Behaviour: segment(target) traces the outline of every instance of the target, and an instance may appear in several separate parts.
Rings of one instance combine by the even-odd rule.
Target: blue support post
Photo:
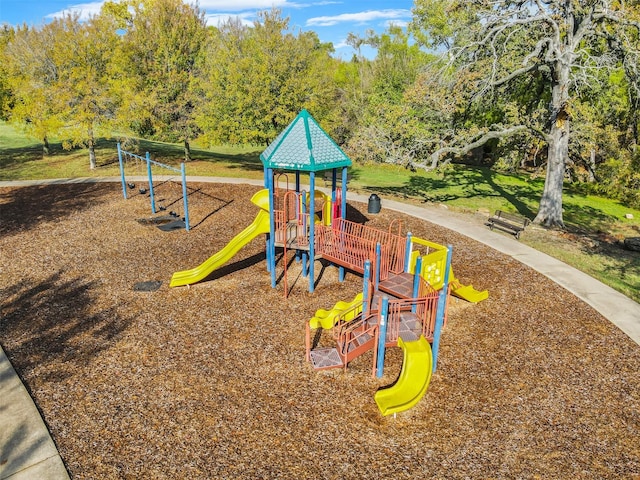
[[[274,194],[274,185],[273,170],[269,169],[268,183],[269,195],[269,206],[270,214],[269,218],[270,224],[270,233],[267,242],[267,256],[269,264],[269,269],[271,276],[271,282],[272,288],[276,288],[275,249],[275,217]]]
[[[302,266],[302,274],[303,278],[306,278],[309,274],[309,268],[308,253],[305,251],[303,251],[301,256]]]
[[[389,298],[385,295],[382,299],[382,304],[380,313],[379,332],[377,351],[376,358],[377,362],[376,369],[376,374],[377,378],[381,378],[383,375],[386,338],[387,324]]]
[[[185,164],[183,161],[181,164],[181,174],[182,182],[183,200],[185,217],[184,218],[186,231],[190,230],[189,216],[188,199],[186,177],[186,169]]]
[[[366,260],[364,265],[363,286],[363,311],[362,315],[364,316],[368,313],[369,309],[369,297],[370,291],[369,293],[370,288],[371,268],[371,264],[370,260]]]
[[[117,148],[121,178],[122,187],[123,191],[123,195],[124,199],[127,199],[127,188],[125,176],[125,172],[123,160],[122,155],[121,145],[119,141],[117,144]]]
[[[307,252],[303,251],[302,254],[302,274],[305,278],[309,274],[308,269],[308,256]],[[306,197],[306,192],[302,191],[301,194],[301,213],[303,216],[304,219],[307,212],[307,210],[305,201]],[[306,225],[305,230],[306,232]]]
[[[341,185],[341,189],[342,193],[341,196],[340,217],[346,219],[346,213],[347,191],[347,167],[343,167],[342,172]],[[345,268],[341,266],[339,269],[339,279],[342,283],[345,278]],[[335,183],[337,173],[334,168],[334,181]]]
[[[417,261],[416,262],[416,266],[414,275],[413,292],[413,298],[417,298],[419,290],[419,285],[420,273],[422,266],[422,257],[418,257]]]
[[[432,347],[433,361],[433,372],[435,372],[437,367],[437,361],[442,327],[444,322],[445,308],[447,301],[450,268],[451,264],[452,250],[452,245],[447,245],[447,253],[445,270],[444,275],[444,283],[439,295],[437,312],[436,317]]]
[[[315,217],[314,219],[315,211],[315,172],[311,171],[310,174],[310,182],[309,227],[309,291],[311,294],[314,290],[315,275],[314,274],[315,244]]]
[[[416,262],[416,266],[414,275],[413,290],[413,298],[417,298],[419,293],[420,281],[420,273],[422,265],[422,257],[418,257]],[[415,313],[417,309],[417,304],[412,305],[412,312]]]
[[[269,236],[268,232],[265,236],[265,254],[267,270],[269,273],[272,270],[271,265],[271,254],[269,246]],[[269,182],[269,169],[265,168],[264,175],[264,188],[270,191]],[[269,204],[271,206],[271,201],[270,199]]]
[[[154,193],[153,186],[152,172],[150,155],[149,152],[146,152],[146,156],[147,170],[149,187],[151,207],[152,213],[154,214],[156,213]]]
[[[338,267],[339,271],[339,280],[340,282],[344,282],[345,280],[345,269],[342,265]]]
[[[296,183],[295,187],[296,197],[296,205],[295,209],[296,213],[296,221],[299,222],[301,218],[303,222],[303,231],[307,232],[306,231],[306,225],[304,222],[304,207],[302,199],[305,198],[301,195],[300,188],[301,184],[300,179],[300,171],[296,169]],[[306,262],[306,258],[304,257],[304,253],[300,249],[296,249],[295,254],[295,259],[297,263],[304,262]],[[304,263],[302,265],[302,276],[306,278],[306,264]]]
[[[331,171],[332,175],[331,176],[332,179],[331,182],[332,202],[335,202],[336,198],[337,178],[337,170],[338,169],[334,168]]]
[[[411,269],[410,261],[411,259],[412,247],[412,234],[413,233],[409,232],[407,234],[405,252],[405,259],[404,272],[406,273],[410,273]]]
[[[330,225],[333,225],[334,216],[334,212],[336,208],[337,192],[336,188],[337,186],[337,169],[333,167],[332,171],[331,194],[331,204],[332,208],[329,214],[330,216]]]
[[[337,197],[337,170],[338,169],[334,168],[331,171],[331,197],[332,207],[330,215],[331,215],[331,221],[333,221],[333,214],[335,210],[335,204]]]
[[[343,167],[342,172],[342,185],[341,208],[341,217],[346,219],[346,212],[347,192],[347,182],[348,178],[347,171],[347,167]]]
[[[375,287],[374,287],[376,292],[379,288],[380,274],[381,252],[381,246],[379,242],[376,245],[375,257],[376,255],[375,261],[374,274],[375,276],[374,281]]]
[[[303,229],[306,233],[306,224],[304,220],[303,210],[304,210],[301,200],[301,197],[299,189],[299,171],[296,171],[296,200],[295,211],[296,223],[302,221]],[[301,259],[301,251],[298,247],[295,251],[295,257],[296,263],[300,263]]]

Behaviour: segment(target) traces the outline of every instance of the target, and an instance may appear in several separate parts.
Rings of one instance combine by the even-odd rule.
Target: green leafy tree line
[[[68,15],[38,27],[5,28],[1,36],[0,105],[4,116],[40,140],[45,154],[49,153],[49,140],[53,135],[65,139],[65,146],[85,145],[89,151],[91,168],[95,168],[95,140],[97,135],[136,135],[183,143],[186,162],[191,158],[190,144],[195,138],[215,143],[265,145],[305,107],[331,126],[332,106],[336,95],[332,76],[339,61],[332,58],[333,46],[322,44],[314,32],[291,32],[287,20],[276,10],[262,12],[252,27],[231,20],[218,27],[207,27],[202,10],[179,0],[130,0],[120,2],[106,2],[99,14],[82,23],[75,15]]]
[[[91,167],[96,165],[92,150],[96,137],[114,132],[184,143],[185,161],[190,159],[190,143],[196,139],[213,144],[268,144],[304,107],[311,112],[356,162],[382,162],[399,164],[413,170],[442,168],[452,161],[470,161],[508,170],[524,168],[547,175],[536,221],[549,226],[562,226],[562,191],[566,181],[584,182],[590,190],[616,196],[627,203],[640,204],[640,156],[638,149],[638,43],[640,8],[635,3],[567,0],[482,1],[416,0],[409,29],[391,25],[383,34],[350,35],[347,41],[355,53],[349,61],[334,58],[333,45],[322,43],[315,32],[292,31],[278,10],[263,11],[251,27],[232,19],[217,27],[207,27],[202,10],[179,0],[133,0],[105,3],[100,14],[83,23],[71,15],[38,27],[3,27],[0,36],[0,113],[41,140],[45,154],[52,136],[66,139],[66,145],[88,146]],[[360,53],[366,45],[378,52],[371,60]]]
[[[378,55],[368,70],[361,67],[361,83],[368,90],[357,98],[365,98],[360,121],[355,127],[349,140],[350,152],[354,158],[403,164],[408,168],[430,170],[443,167],[453,161],[470,161],[510,170],[526,167],[546,174],[544,190],[535,221],[544,225],[562,227],[562,197],[564,184],[569,181],[585,181],[589,190],[616,196],[626,203],[640,205],[640,179],[637,120],[639,33],[640,8],[633,2],[558,0],[507,0],[485,1],[415,0],[410,42],[402,30],[390,29],[387,35],[351,39],[356,52],[363,44],[379,47]],[[379,89],[392,75],[377,67],[389,63],[385,56],[393,52],[394,71],[401,70],[397,62],[408,55],[416,60],[423,50],[434,54],[417,61],[418,67],[405,73],[406,83],[387,82],[385,92]]]

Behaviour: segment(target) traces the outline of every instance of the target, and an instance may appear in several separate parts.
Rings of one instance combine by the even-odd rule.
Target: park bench
[[[496,210],[494,215],[489,218],[486,224],[490,229],[497,228],[506,232],[514,235],[516,239],[519,239],[520,235],[531,222],[528,218],[522,216],[514,213],[505,212],[500,210]]]

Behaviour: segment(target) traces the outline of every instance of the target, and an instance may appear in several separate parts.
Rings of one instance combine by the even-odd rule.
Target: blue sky
[[[410,20],[413,1],[407,0],[346,0],[342,1],[324,0],[199,0],[199,5],[206,13],[208,23],[212,25],[231,16],[236,16],[249,25],[256,19],[256,12],[274,7],[281,8],[284,17],[290,17],[290,26],[295,30],[312,30],[317,32],[321,41],[333,43],[337,55],[349,59],[354,51],[344,43],[349,32],[363,36],[367,30],[383,31],[391,22],[404,27]],[[66,0],[0,0],[0,24],[5,23],[16,25],[24,23],[35,26],[45,23],[67,11],[77,10],[83,18],[99,12],[102,1],[88,2],[83,3]]]

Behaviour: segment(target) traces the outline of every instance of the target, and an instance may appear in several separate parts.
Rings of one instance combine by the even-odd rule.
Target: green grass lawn
[[[524,235],[520,241],[572,265],[640,302],[640,254],[623,249],[618,242],[628,236],[640,236],[640,210],[632,209],[608,198],[583,195],[567,184],[564,195],[564,220],[571,235]],[[353,166],[350,170],[350,188],[364,193],[373,192],[413,202],[429,202],[445,204],[450,208],[473,212],[492,212],[497,209],[519,213],[531,219],[535,216],[545,179],[522,174],[505,175],[486,168],[473,168],[454,165],[441,172],[411,172],[399,166],[371,164]],[[116,140],[100,139],[97,149],[98,168],[90,171],[87,149],[64,150],[60,141],[51,141],[52,155],[43,158],[41,145],[5,123],[0,122],[0,180],[11,180],[119,176]],[[259,157],[262,147],[219,147],[208,149],[195,144],[191,147],[193,159],[186,168],[189,175],[248,178],[263,179],[263,170]],[[181,145],[139,140],[137,146],[128,148],[143,156],[147,150],[153,159],[177,167],[183,158],[183,149]],[[626,214],[634,215],[632,219],[625,219]],[[144,168],[138,174],[145,175]]]
[[[50,143],[51,155],[43,157],[41,143],[27,137],[4,122],[0,122],[0,180],[32,180],[37,179],[118,176],[119,170],[117,148],[117,139],[100,139],[97,143],[96,154],[98,167],[90,171],[88,150],[84,148],[64,150],[60,141],[52,139]],[[262,178],[263,172],[259,156],[261,150],[255,147],[221,147],[213,149],[202,149],[197,144],[192,147],[193,161],[187,165],[187,175],[200,175],[229,177]],[[131,146],[127,149],[142,156],[148,151],[153,159],[159,162],[178,167],[183,158],[183,149],[181,145],[143,140],[138,140],[136,145]]]

